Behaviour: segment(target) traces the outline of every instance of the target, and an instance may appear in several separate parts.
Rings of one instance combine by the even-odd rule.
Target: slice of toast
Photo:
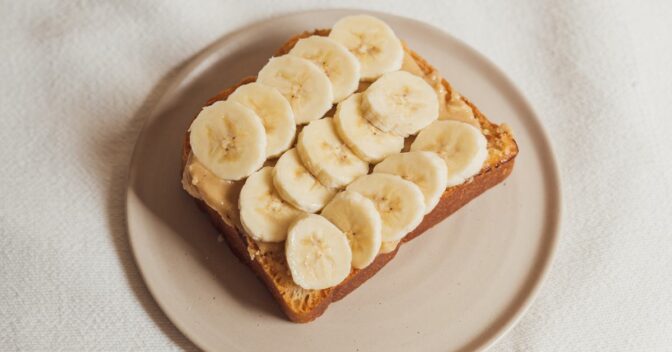
[[[371,265],[361,270],[353,269],[348,277],[336,287],[320,290],[307,290],[300,287],[293,282],[284,254],[284,243],[274,244],[258,244],[238,226],[232,225],[231,219],[225,219],[214,209],[209,206],[201,199],[195,199],[199,207],[208,214],[212,222],[225,239],[235,255],[252,269],[257,276],[266,286],[291,321],[302,323],[312,321],[321,315],[331,303],[341,299],[368,280],[396,255],[401,244],[415,238],[440,222],[467,203],[488,189],[501,182],[511,173],[518,150],[517,144],[507,126],[492,124],[467,98],[461,97],[472,109],[488,142],[488,158],[479,174],[463,184],[447,188],[433,211],[426,215],[420,225],[410,233],[397,245],[392,245],[378,255]],[[446,102],[450,100],[453,92],[449,83],[438,75],[436,70],[412,50],[405,48],[406,52],[426,77],[433,76],[446,91]],[[312,32],[305,32],[290,39],[276,52],[276,56],[286,54],[296,43],[299,39],[313,35],[328,35],[329,30],[317,30]],[[247,77],[237,84],[222,91],[208,101],[206,105],[225,99],[239,86],[254,81],[256,77]],[[182,155],[183,175],[191,154],[188,131],[185,135]]]

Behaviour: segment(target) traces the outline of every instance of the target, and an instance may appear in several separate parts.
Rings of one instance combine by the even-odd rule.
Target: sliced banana
[[[448,181],[447,186],[454,186],[462,183],[471,177],[479,173],[488,155],[487,141],[480,130],[464,122],[444,120],[434,122],[420,132],[411,146],[411,151],[434,151],[445,161],[448,171]]]
[[[368,15],[355,15],[342,18],[332,27],[329,37],[342,44],[357,57],[361,65],[361,80],[372,80],[387,72],[399,70],[402,66],[404,51],[401,43],[393,31],[386,23],[379,19]]]
[[[360,77],[360,64],[356,57],[343,45],[327,37],[321,36],[313,36],[299,40],[289,53],[309,60],[319,66],[328,77],[332,85],[333,97],[333,102],[336,103],[344,99],[354,92],[358,88]]]
[[[447,186],[448,176],[448,172],[446,164],[440,156],[433,152],[421,151],[393,154],[375,166],[373,170],[374,173],[385,173],[399,176],[408,181],[412,182],[418,186],[424,195],[425,213],[431,212],[438,203]]]
[[[340,229],[347,236],[352,253],[352,266],[358,269],[362,269],[371,264],[376,257],[380,249],[382,240],[382,223],[381,218],[373,202],[367,198],[355,192],[345,190],[341,192],[332,199],[323,210],[321,214]]]
[[[286,239],[288,226],[303,213],[289,204],[284,202],[274,188],[272,178],[273,168],[267,166],[248,177],[241,190],[239,199],[240,217],[243,228],[255,241],[270,242],[280,242]]]
[[[392,241],[382,242],[379,254],[386,254],[391,252],[395,250],[398,246],[401,240],[395,240],[397,241]]]
[[[395,175],[380,173],[374,173],[359,178],[349,185],[346,189],[360,194],[373,201],[382,219],[382,241],[394,241],[402,238],[420,224],[425,213],[424,204],[424,196],[418,186]]]
[[[226,180],[239,180],[251,174],[262,166],[266,158],[267,141],[265,131],[260,119],[254,111],[236,102],[220,101],[202,109],[189,128],[190,133],[189,140],[192,151],[199,161],[209,170],[219,177]]]
[[[336,226],[320,215],[310,214],[295,221],[289,228],[285,248],[285,252],[287,261],[293,281],[302,288],[319,290],[335,286],[342,282],[349,274],[351,270],[352,253],[346,237]]]
[[[267,139],[266,156],[271,157],[279,155],[290,147],[295,137],[296,129],[292,109],[288,101],[281,95],[277,89],[257,82],[253,82],[239,87],[229,96],[227,100],[233,101],[241,104],[251,109],[259,116],[264,127]]]
[[[310,61],[293,55],[286,55],[278,57],[271,58],[258,74],[257,82],[277,88],[280,92],[290,103],[297,124],[303,124],[320,118],[332,107],[333,95],[331,83],[325,73]]]
[[[273,181],[275,188],[279,194],[284,200],[298,208],[307,212],[312,213],[316,212],[323,208],[326,203],[336,194],[335,190],[324,186],[313,176],[309,172],[302,164],[294,148],[284,153],[278,160],[273,171]]]
[[[335,130],[332,118],[326,118],[312,122],[306,126],[299,135],[296,148],[299,156],[306,169],[324,185],[330,188],[340,188],[348,184],[358,177],[367,174],[369,169],[368,163],[358,158],[339,138]]]
[[[363,118],[361,108],[361,94],[355,94],[338,104],[336,112],[334,116],[334,124],[339,135],[345,143],[359,158],[372,163],[378,162],[387,156],[401,151],[404,145],[404,138],[380,130]]]
[[[362,104],[365,118],[380,130],[404,137],[414,134],[438,118],[439,112],[438,98],[432,87],[423,79],[405,71],[397,71],[385,74],[373,83],[364,93]]]

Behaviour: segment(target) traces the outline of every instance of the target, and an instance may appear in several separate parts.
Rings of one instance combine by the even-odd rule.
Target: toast
[[[398,243],[387,243],[371,264],[360,270],[353,268],[347,278],[337,286],[320,290],[310,290],[304,289],[295,284],[286,261],[283,243],[257,243],[244,231],[236,219],[223,215],[204,201],[190,186],[189,173],[185,171],[191,156],[191,147],[189,141],[189,131],[185,135],[182,156],[182,164],[183,186],[194,198],[200,209],[207,213],[211,221],[224,238],[235,255],[253,270],[257,277],[264,283],[288,318],[293,322],[302,323],[309,322],[322,315],[330,304],[341,299],[365,282],[396,256],[401,245],[417,237],[490,188],[504,180],[512,171],[518,151],[518,147],[509,128],[504,125],[497,125],[491,122],[466,98],[459,96],[472,110],[487,141],[488,156],[480,172],[468,181],[459,185],[447,188],[442,195],[438,204],[430,213],[426,214],[421,223]],[[439,76],[436,70],[415,52],[404,46],[405,53],[417,66],[418,74],[435,81],[445,92],[444,101],[448,102],[456,93],[447,81]],[[302,33],[291,38],[276,52],[276,56],[286,54],[300,39],[313,35],[327,36],[330,30],[321,30]],[[255,81],[256,77],[248,77],[241,80],[238,84],[223,90],[207,101],[206,106],[225,99],[238,87],[244,84]],[[240,188],[236,189],[231,196],[235,201]]]

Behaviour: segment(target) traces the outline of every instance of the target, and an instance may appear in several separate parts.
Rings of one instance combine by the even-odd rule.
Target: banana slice
[[[220,101],[202,109],[189,128],[190,134],[189,138],[192,151],[198,160],[208,169],[220,178],[227,180],[239,180],[251,174],[262,166],[266,158],[266,151],[267,143],[265,131],[260,119],[254,111],[238,103],[225,101]]]
[[[334,116],[334,124],[339,135],[345,143],[359,158],[372,163],[378,162],[387,156],[401,151],[404,145],[404,138],[388,133],[383,132],[369,123],[367,120],[362,117],[361,105],[361,94],[354,94],[350,97],[338,104],[336,112]]]
[[[391,28],[384,22],[377,18],[367,15],[355,15],[342,18],[332,27],[329,37],[342,44],[357,57],[361,65],[361,80],[373,80],[387,72],[399,70],[402,66],[404,51],[401,43]]]
[[[354,92],[358,88],[360,77],[360,64],[356,57],[345,47],[341,44],[327,37],[319,36],[313,36],[299,40],[289,53],[291,55],[295,55],[311,61],[321,68],[328,77],[331,83],[333,92],[333,102],[336,103],[344,99]]]
[[[345,190],[341,192],[332,199],[320,214],[337,226],[347,236],[352,253],[352,266],[358,269],[362,269],[371,264],[376,257],[380,249],[382,240],[382,223],[381,218],[373,202],[367,198],[355,192]]]
[[[404,137],[414,134],[438,118],[439,112],[438,98],[432,87],[423,79],[405,71],[397,71],[395,72],[387,73],[373,83],[364,93],[362,104],[365,118],[380,130]]]
[[[374,167],[373,173],[385,173],[399,176],[408,181],[412,182],[418,186],[424,195],[425,213],[431,212],[439,201],[447,186],[448,178],[448,172],[446,164],[440,156],[434,152],[420,151],[393,154]]]
[[[279,158],[273,170],[273,183],[278,193],[284,200],[298,208],[307,212],[313,213],[319,211],[335,195],[336,191],[323,186],[316,178],[311,175],[301,162],[297,154],[295,149],[290,149]]]
[[[374,202],[382,220],[382,241],[394,241],[402,238],[420,224],[425,213],[424,204],[424,197],[418,186],[395,175],[376,173],[358,178],[345,189],[361,194]]]
[[[305,168],[325,186],[331,188],[340,188],[348,184],[358,177],[367,174],[369,169],[368,163],[358,158],[339,138],[335,130],[332,118],[326,118],[312,122],[306,126],[299,135],[296,148],[299,156]]]
[[[391,252],[395,250],[398,246],[401,240],[395,240],[397,241],[392,241],[382,242],[379,254],[386,254]]]
[[[265,130],[267,140],[266,157],[273,157],[279,155],[290,147],[294,139],[296,131],[296,127],[292,110],[287,100],[281,95],[277,89],[255,82],[239,86],[227,99],[241,104],[253,110],[260,118]]]
[[[240,218],[243,228],[254,240],[266,242],[280,242],[286,239],[288,226],[301,215],[301,211],[284,202],[280,197],[274,188],[272,178],[273,168],[267,166],[248,177],[241,190],[239,198]]]
[[[320,215],[310,214],[295,221],[289,228],[285,248],[286,257],[293,281],[303,289],[323,289],[335,286],[342,282],[349,274],[351,270],[352,253],[346,237],[336,226]]]
[[[296,124],[303,124],[320,118],[332,107],[333,95],[331,84],[328,77],[315,65],[308,60],[292,55],[285,55],[272,58],[260,71],[257,78],[257,82],[277,88],[280,92],[289,102],[292,108]]]
[[[411,151],[419,151],[423,150],[436,152],[446,163],[448,170],[448,187],[457,185],[462,183],[479,172],[488,156],[487,141],[480,130],[464,122],[444,120],[446,121],[436,121],[431,124],[420,132],[414,141],[411,146]]]

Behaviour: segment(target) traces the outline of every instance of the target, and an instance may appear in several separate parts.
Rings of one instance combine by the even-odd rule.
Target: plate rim
[[[533,122],[532,128],[539,136],[546,153],[549,179],[548,186],[554,195],[553,216],[547,235],[547,254],[542,258],[537,277],[532,280],[530,289],[513,313],[497,328],[488,327],[483,333],[487,333],[489,337],[483,338],[477,337],[475,341],[480,341],[473,350],[483,351],[489,349],[512,330],[527,312],[537,297],[542,286],[546,282],[551,267],[556,258],[564,210],[564,202],[562,196],[561,174],[552,142],[535,109],[519,88],[503,70],[488,57],[459,38],[438,27],[417,19],[385,11],[350,8],[331,8],[285,12],[262,19],[254,20],[225,33],[186,60],[183,66],[178,64],[176,74],[169,78],[169,82],[161,92],[152,106],[147,112],[134,145],[126,177],[124,209],[126,229],[133,258],[145,286],[153,299],[171,323],[199,349],[207,351],[195,335],[190,333],[163,303],[155,292],[139,259],[140,254],[131,231],[129,207],[131,200],[132,186],[139,147],[146,138],[148,124],[154,119],[159,108],[164,102],[165,97],[178,86],[188,75],[196,70],[214,53],[239,34],[270,21],[278,20],[282,18],[308,14],[319,14],[333,12],[363,13],[391,17],[412,23],[417,26],[436,31],[458,43],[472,52],[495,73],[520,101],[524,109],[530,111],[530,118],[526,123]]]

